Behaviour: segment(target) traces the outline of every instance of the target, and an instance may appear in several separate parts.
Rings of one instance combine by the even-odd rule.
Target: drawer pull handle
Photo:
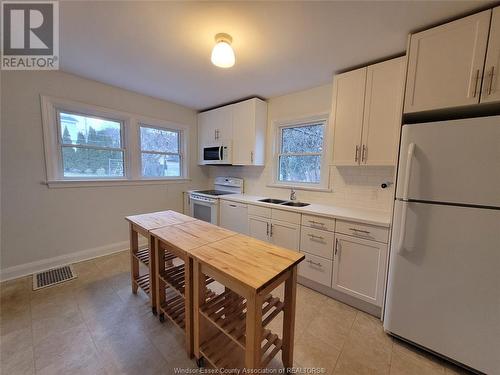
[[[309,234],[307,235],[313,239],[317,239],[324,240],[324,237],[315,235],[313,234]]]
[[[312,224],[314,224],[323,225],[321,226],[326,225],[322,222],[319,222],[314,220],[310,220],[308,221]]]
[[[237,207],[237,206],[233,204],[229,204],[230,207]]]
[[[365,234],[370,234],[370,232],[365,230],[362,230],[354,228],[348,228],[351,230],[355,232],[357,232]]]
[[[318,262],[319,263],[314,262],[311,260],[307,260],[308,263],[312,265],[319,266],[317,267],[322,267],[322,264]]]

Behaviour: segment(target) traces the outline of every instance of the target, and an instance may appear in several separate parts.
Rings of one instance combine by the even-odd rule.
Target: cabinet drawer
[[[301,235],[300,250],[302,251],[329,259],[333,259],[334,233],[307,227],[302,226],[301,231]]]
[[[331,282],[333,263],[331,260],[325,259],[308,253],[304,253],[305,259],[299,264],[298,269],[298,274],[303,277],[327,286],[331,287]]]
[[[301,214],[299,213],[282,210],[274,209],[272,209],[272,216],[273,220],[278,220],[287,222],[295,224],[300,224]]]
[[[339,220],[337,220],[336,227],[336,232],[370,240],[372,240],[384,243],[388,243],[388,235],[390,229],[371,225]]]
[[[302,225],[305,226],[313,228],[331,231],[333,232],[335,228],[335,219],[322,217],[318,216],[308,215],[304,214],[303,216],[302,214]]]
[[[248,205],[248,215],[258,216],[267,218],[271,218],[271,208],[264,207],[255,205]]]

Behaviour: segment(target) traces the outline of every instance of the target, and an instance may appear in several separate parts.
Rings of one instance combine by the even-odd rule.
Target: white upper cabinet
[[[267,124],[267,103],[257,98],[253,98],[245,101],[204,112],[198,114],[198,144],[201,163],[202,157],[202,150],[204,146],[222,144],[231,144],[233,153],[232,158],[232,163],[236,165],[264,165],[265,161],[265,140]]]
[[[238,165],[257,165],[262,166],[265,162],[265,143],[267,124],[267,103],[257,98],[253,98],[233,105],[233,164]]]
[[[363,113],[367,68],[362,68],[335,76],[333,82],[332,111],[334,126],[334,143],[333,156],[334,164],[341,166],[346,166],[359,165],[360,153],[360,145],[363,120]]]
[[[434,28],[411,35],[408,56],[408,66],[404,112],[407,113],[468,105],[479,103],[481,93],[481,89],[491,15],[491,9]],[[496,47],[498,56],[498,44]]]
[[[332,116],[334,127],[334,140],[333,161],[336,166],[375,165],[382,166],[387,165],[392,166],[396,164],[397,147],[400,127],[403,95],[404,71],[404,57],[401,57],[335,76],[333,83],[333,93]]]
[[[500,6],[493,9],[488,45],[482,89],[480,102],[484,103],[496,101],[500,101],[500,81],[499,77],[500,69]]]
[[[361,145],[361,152],[360,165],[392,166],[396,165],[397,147],[398,147],[401,122],[405,65],[405,58],[401,57],[373,65],[367,67],[367,73],[363,125]]]

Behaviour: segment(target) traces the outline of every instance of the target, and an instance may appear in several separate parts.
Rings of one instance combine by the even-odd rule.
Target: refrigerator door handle
[[[403,187],[403,192],[402,199],[407,201],[408,197],[408,193],[409,189],[410,181],[411,170],[414,153],[415,148],[415,144],[414,143],[410,143],[408,147],[406,165],[405,173],[405,177]]]
[[[403,250],[403,246],[405,238],[406,228],[406,223],[408,203],[408,195],[410,180],[411,170],[414,153],[415,147],[415,143],[410,143],[408,147],[406,164],[404,184],[403,186],[402,205],[401,215],[400,222],[400,229],[398,238],[397,249],[398,253],[401,253]]]
[[[404,201],[401,202],[402,206],[400,224],[399,235],[398,237],[397,250],[398,254],[403,252],[403,248],[405,237],[406,230],[407,207],[409,203],[410,202]]]

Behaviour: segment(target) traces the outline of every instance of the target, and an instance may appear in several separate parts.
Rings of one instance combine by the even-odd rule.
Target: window
[[[148,118],[144,116],[48,96],[41,95],[44,145],[48,187],[83,186],[103,186],[119,184],[127,185],[164,183],[165,180],[183,180],[188,178],[189,155],[188,151],[189,127],[163,120]]]
[[[103,178],[124,177],[124,151],[122,139],[122,123],[118,121],[68,112],[59,111],[57,116],[59,125],[59,138],[63,175],[67,178]]]
[[[181,177],[181,166],[182,160],[180,152],[180,130],[162,129],[144,125],[140,125],[140,132],[141,158],[141,172],[143,177]]]
[[[325,154],[325,141],[324,143],[327,121],[325,117],[314,121],[305,121],[282,124],[278,124],[275,183],[278,185],[291,186],[299,186],[315,188],[326,188],[328,183],[328,173]]]

